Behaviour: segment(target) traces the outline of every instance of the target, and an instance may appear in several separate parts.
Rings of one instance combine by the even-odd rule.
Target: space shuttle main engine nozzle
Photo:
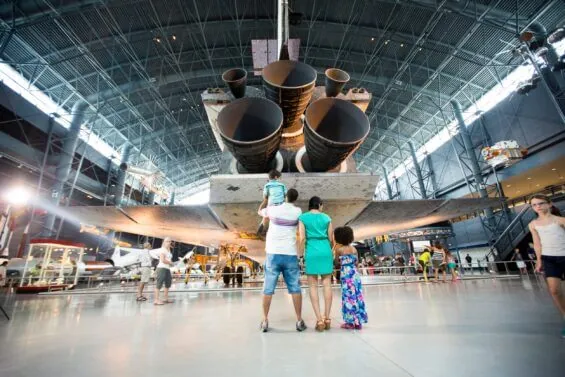
[[[278,150],[282,133],[283,113],[277,104],[269,100],[256,97],[247,97],[235,100],[224,107],[218,115],[217,122],[221,137],[226,147],[245,170],[249,173],[263,173],[268,171],[270,164]]]
[[[265,96],[280,106],[284,116],[283,128],[285,132],[290,132],[299,130],[302,126],[300,119],[310,100],[314,91],[316,78],[316,71],[307,64],[300,62],[288,60],[281,60],[269,64],[264,68],[262,73]]]
[[[309,159],[312,172],[324,172],[335,168],[356,150],[369,134],[370,126],[369,120],[363,111],[349,101],[333,98],[324,98],[311,103],[306,111],[305,127],[304,128],[306,153]]]
[[[327,97],[335,97],[340,94],[342,90],[345,85],[350,79],[350,75],[346,72],[342,70],[335,68],[330,68],[325,71],[325,92]]]
[[[231,92],[236,99],[244,97],[245,95],[247,79],[247,70],[240,68],[234,68],[226,71],[222,74],[222,79],[228,86]]]

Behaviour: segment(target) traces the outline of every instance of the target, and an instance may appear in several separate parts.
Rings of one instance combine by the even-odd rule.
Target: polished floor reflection
[[[310,328],[304,333],[295,332],[290,297],[283,291],[277,291],[273,300],[271,320],[272,332],[264,334],[258,332],[261,297],[259,292],[249,291],[196,293],[180,292],[174,294],[175,303],[157,308],[149,302],[138,303],[131,294],[113,294],[10,297],[2,303],[12,317],[11,321],[0,318],[0,376],[109,376],[238,376],[340,376],[357,374],[387,376],[565,376],[565,339],[559,338],[561,320],[541,282],[526,278],[520,279],[463,281],[455,284],[412,284],[365,287],[369,324],[361,331],[348,331],[337,328],[340,318],[339,290],[334,290],[333,327],[329,332],[317,333],[313,330],[314,318],[308,297],[304,299],[304,316]]]

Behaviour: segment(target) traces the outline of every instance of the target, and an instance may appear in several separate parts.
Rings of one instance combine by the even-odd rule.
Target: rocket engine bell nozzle
[[[330,170],[336,167],[340,164],[358,148],[368,135],[370,130],[370,123],[365,113],[349,101],[335,98],[324,98],[311,103],[306,112],[304,132],[306,152],[313,172],[322,172]]]
[[[247,70],[240,68],[234,68],[226,71],[222,74],[222,79],[228,86],[231,92],[236,99],[241,98],[245,96],[247,79]]]
[[[335,97],[340,94],[342,90],[345,85],[350,79],[350,75],[346,72],[342,70],[335,68],[330,68],[325,71],[325,92],[327,97]]]
[[[283,113],[277,104],[267,99],[255,97],[247,97],[235,100],[224,107],[218,115],[217,122],[221,137],[226,147],[232,154],[243,168],[249,173],[263,173],[267,171],[279,147],[282,134]]]
[[[284,118],[283,126],[284,132],[290,132],[298,130],[302,126],[300,118],[309,103],[315,88],[316,72],[313,68],[304,63],[290,60],[279,60],[268,65],[264,68],[262,73],[264,90],[266,98],[278,104],[282,110]]]

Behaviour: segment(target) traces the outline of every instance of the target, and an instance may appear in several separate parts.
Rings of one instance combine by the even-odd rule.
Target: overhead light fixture
[[[92,196],[91,195],[87,195],[88,200],[89,199],[92,199]]]
[[[557,169],[556,168],[552,168],[552,171],[556,171]]]
[[[527,177],[528,181],[529,180],[533,179],[531,177]]]
[[[539,187],[540,185],[541,184],[536,184],[536,187]]]
[[[373,37],[371,37],[371,41],[374,41],[376,39]]]
[[[509,188],[512,186],[510,185],[505,186],[508,188]]]
[[[175,34],[172,35],[172,39],[174,42],[177,38]]]
[[[386,40],[385,43],[386,46],[390,41],[391,40]]]
[[[400,47],[404,47],[404,44],[402,43],[401,42]]]
[[[158,37],[155,37],[154,40],[155,42],[160,43],[161,41],[162,40]]]

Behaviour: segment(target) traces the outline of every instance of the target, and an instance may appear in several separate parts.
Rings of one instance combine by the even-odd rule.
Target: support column
[[[175,193],[174,190],[171,194],[169,205],[175,205]]]
[[[384,165],[382,167],[384,181],[385,181],[387,191],[388,199],[391,200],[393,199],[392,189],[388,178],[388,173]]]
[[[128,142],[124,147],[122,154],[122,157],[120,167],[118,174],[118,181],[116,187],[114,200],[114,204],[119,207],[123,206],[122,205],[123,196],[125,188],[125,183],[127,174],[126,172],[131,150],[131,146]],[[125,165],[125,170],[121,167]]]
[[[488,196],[481,172],[478,159],[475,153],[469,131],[465,124],[460,104],[457,100],[452,100],[451,102],[457,122],[457,129],[462,139],[466,154],[469,160],[475,184],[480,197],[483,198],[488,198]],[[495,227],[492,208],[487,208],[485,212],[489,225],[493,230]]]
[[[418,183],[421,198],[423,199],[427,199],[427,195],[425,186],[422,174],[421,168],[418,162],[414,146],[411,140],[408,143],[416,175]]]
[[[155,203],[155,193],[152,191],[151,190],[148,194],[148,205],[154,205]]]
[[[71,112],[73,116],[68,133],[65,138],[57,167],[55,173],[55,183],[52,190],[52,200],[55,206],[58,206],[62,196],[65,184],[69,176],[77,144],[81,126],[84,121],[86,112],[88,106],[87,102],[79,101],[74,104]],[[52,232],[56,217],[55,213],[50,213],[46,219],[45,226],[46,231],[50,233]]]
[[[425,158],[426,161],[428,166],[429,174],[432,186],[433,192],[433,198],[435,198],[438,190],[438,186],[436,178],[435,172],[432,161],[431,156],[428,154]]]

